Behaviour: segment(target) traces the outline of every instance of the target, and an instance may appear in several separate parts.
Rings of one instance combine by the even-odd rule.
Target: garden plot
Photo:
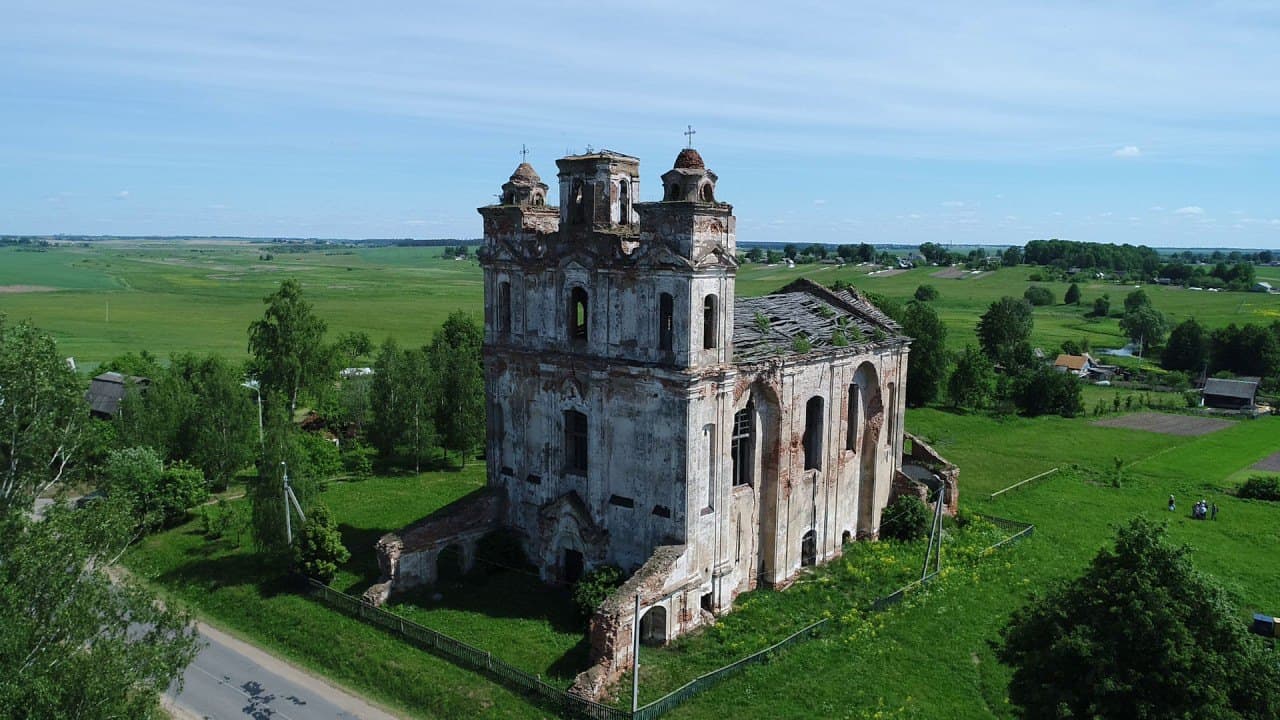
[[[1094,426],[1140,430],[1174,436],[1201,436],[1222,430],[1233,425],[1233,421],[1216,418],[1149,412],[1142,412],[1093,422]]]
[[[1250,469],[1255,470],[1271,472],[1280,472],[1280,451],[1261,460],[1252,466]]]

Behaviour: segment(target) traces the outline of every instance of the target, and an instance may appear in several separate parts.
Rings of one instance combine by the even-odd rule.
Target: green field
[[[263,311],[261,300],[284,277],[297,277],[332,333],[363,330],[377,343],[390,334],[407,346],[426,342],[451,311],[462,308],[479,318],[482,305],[481,271],[475,260],[441,259],[441,248],[348,248],[308,247],[304,252],[282,252],[279,246],[241,242],[126,242],[54,247],[43,252],[11,247],[0,248],[0,310],[15,319],[30,318],[57,338],[63,351],[88,368],[126,352],[147,349],[163,358],[174,352],[217,352],[236,359],[246,355],[246,329]],[[949,345],[955,349],[973,341],[977,319],[991,302],[1006,294],[1021,297],[1033,269],[1023,266],[957,279],[935,278],[938,268],[919,268],[892,275],[867,275],[867,267],[827,265],[769,266],[746,264],[739,271],[737,290],[743,296],[766,294],[802,276],[828,284],[841,279],[868,290],[905,301],[921,283],[932,283],[942,294],[934,304],[949,330]],[[1145,287],[1155,305],[1175,322],[1192,315],[1208,326],[1280,320],[1280,294],[1198,292],[1158,285]],[[1108,292],[1116,309],[1133,286],[1085,283],[1081,308],[1059,305],[1036,308],[1033,342],[1051,352],[1065,340],[1087,337],[1095,347],[1119,347],[1126,344],[1115,318],[1096,321],[1083,317],[1095,297]],[[1258,276],[1280,282],[1280,268],[1264,267]],[[1044,283],[1061,299],[1067,283]],[[43,288],[47,291],[13,292],[14,286]],[[258,259],[263,252],[274,253],[270,262]]]

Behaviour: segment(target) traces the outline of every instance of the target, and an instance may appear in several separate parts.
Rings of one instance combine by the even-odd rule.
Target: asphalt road
[[[354,696],[332,686],[322,679],[298,669],[254,647],[200,623],[198,627],[205,646],[185,672],[183,691],[175,696],[172,687],[166,696],[166,706],[175,717],[185,718],[276,720],[329,719],[354,720],[396,720],[393,716]]]

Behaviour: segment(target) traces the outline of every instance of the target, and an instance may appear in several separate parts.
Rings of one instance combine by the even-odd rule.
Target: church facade
[[[882,508],[911,481],[902,472],[904,391],[910,342],[899,326],[853,290],[836,291],[802,280],[764,297],[735,297],[736,246],[734,209],[717,197],[717,178],[694,149],[685,148],[662,178],[662,201],[640,202],[639,160],[606,150],[558,159],[559,208],[547,205],[548,187],[529,164],[521,164],[503,187],[500,203],[481,208],[485,240],[479,255],[484,272],[488,490],[452,514],[432,519],[378,543],[388,593],[397,585],[434,580],[431,553],[460,538],[466,544],[496,526],[514,531],[545,581],[568,583],[601,565],[617,565],[630,579],[598,610],[590,625],[594,668],[578,680],[582,693],[594,694],[630,664],[633,632],[652,644],[665,642],[730,610],[737,595],[760,586],[785,587],[805,568],[837,557],[846,542],[877,537]]]

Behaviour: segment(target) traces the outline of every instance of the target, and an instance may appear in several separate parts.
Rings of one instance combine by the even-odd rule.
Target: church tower
[[[660,344],[671,350],[670,362],[679,367],[692,369],[731,363],[734,308],[734,285],[737,265],[736,258],[735,220],[731,205],[716,201],[716,174],[707,169],[699,153],[694,148],[684,148],[677,155],[673,168],[661,176],[664,185],[662,202],[642,203],[636,207],[640,214],[640,248],[663,247],[678,259],[664,272],[654,274],[654,281],[659,284],[659,324]]]

